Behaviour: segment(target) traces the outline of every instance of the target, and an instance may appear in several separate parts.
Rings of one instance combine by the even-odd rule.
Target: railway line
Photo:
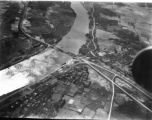
[[[56,50],[64,53],[75,58],[80,62],[79,64],[86,64],[88,65],[102,76],[107,80],[111,82],[113,87],[112,89],[113,89],[113,93],[111,101],[110,110],[108,117],[108,120],[110,120],[111,113],[112,109],[113,102],[114,100],[115,90],[114,88],[117,87],[118,88],[131,98],[136,102],[146,109],[147,110],[152,113],[152,110],[150,109],[141,102],[134,97],[120,86],[115,82],[115,79],[118,78],[122,80],[124,82],[125,82],[146,96],[150,99],[152,100],[152,95],[148,93],[137,85],[136,85],[132,82],[120,76],[116,73],[112,72],[114,71],[108,70],[108,69],[101,66],[93,62],[86,60],[85,59],[81,57],[81,58],[74,54],[66,52],[61,49],[44,42],[40,41],[37,40],[26,33],[25,32],[22,27],[23,20],[25,16],[25,13],[27,8],[27,4],[23,2],[24,6],[24,10],[22,12],[24,13],[22,13],[23,15],[19,23],[19,30],[22,31],[23,34],[27,37],[31,39],[39,42],[45,45],[47,45],[47,48],[46,49],[50,47]],[[93,23],[92,36],[93,37],[87,45],[88,49],[90,44],[93,44],[94,48],[95,49],[90,51],[90,52],[93,56],[97,56],[93,53],[93,51],[98,48],[97,47],[94,41],[95,37],[94,35],[95,25],[95,19],[93,15],[94,10],[94,8],[93,6],[93,10],[91,15],[93,19]],[[109,73],[113,74],[114,77],[111,79],[110,79],[104,74],[97,69],[97,67],[102,69]],[[54,71],[54,72],[49,74],[48,76],[49,76],[55,72],[60,69],[60,68]],[[74,64],[73,66],[68,69],[69,70],[74,66],[78,65],[78,64]],[[61,67],[62,67],[66,65],[62,65]],[[32,83],[35,84],[37,83]]]

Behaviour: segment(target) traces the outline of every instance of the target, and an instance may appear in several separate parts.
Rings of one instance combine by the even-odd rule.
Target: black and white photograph
[[[17,0],[2,0],[0,3],[0,118],[17,118],[52,119],[76,119],[109,120],[152,120],[152,2],[142,1],[102,1],[96,1],[92,0],[84,1],[80,0],[62,1]]]

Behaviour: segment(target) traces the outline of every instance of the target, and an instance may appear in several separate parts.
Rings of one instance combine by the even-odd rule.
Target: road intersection
[[[80,57],[74,54],[67,52],[66,52],[61,49],[44,42],[40,41],[39,42],[48,46],[46,49],[48,48],[52,48],[56,50],[64,53],[67,54],[78,61],[78,63],[75,63],[72,67],[77,65],[80,64],[86,64],[91,67],[91,68],[97,72],[108,81],[110,81],[112,85],[112,96],[111,100],[110,109],[108,117],[108,120],[110,120],[112,108],[115,95],[115,87],[119,88],[119,89],[135,101],[147,110],[152,113],[152,110],[150,109],[135,97],[128,92],[115,82],[117,78],[121,80],[135,89],[143,94],[147,97],[152,100],[152,95],[143,89],[141,88],[133,82],[131,80],[127,80],[116,73],[102,66],[90,61],[86,60],[85,57]],[[93,15],[94,9],[94,7],[91,8],[93,8],[91,16],[92,16],[93,22],[92,37],[93,37],[87,45],[88,49],[90,44],[91,45],[93,42],[94,50],[90,50],[89,48],[91,54],[94,56],[97,56],[92,52],[97,49],[97,47],[94,41],[95,37],[94,38],[95,23],[95,19]],[[19,28],[24,35],[33,40],[37,41],[39,40],[37,40],[26,33],[25,32],[22,27],[22,23],[26,12],[27,6],[27,5],[25,2],[24,5],[23,15],[19,23]],[[108,72],[113,77],[110,77],[103,73]],[[58,68],[52,73],[47,76],[49,76],[60,69],[60,68]],[[102,72],[98,69],[101,69],[106,72]],[[66,65],[62,65],[61,68],[65,66],[67,65],[65,64]],[[68,70],[72,68],[70,66],[70,68]],[[33,84],[35,84],[34,82]]]

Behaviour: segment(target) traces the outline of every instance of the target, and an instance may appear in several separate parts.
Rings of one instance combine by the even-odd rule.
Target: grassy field
[[[53,32],[54,30],[55,29],[50,27],[52,26],[48,25],[51,23],[48,23],[45,17],[40,14],[42,13],[38,11],[40,10],[36,11],[34,9],[34,12],[30,12],[28,16],[26,17],[29,19],[26,19],[30,22],[31,26],[27,28],[31,31],[32,34],[39,34],[39,35],[47,33],[48,34]],[[33,11],[32,9],[31,11]]]
[[[96,32],[96,36],[98,41],[97,42],[99,46],[100,51],[104,51],[106,48],[107,50],[112,48],[116,45],[108,39],[112,38],[117,39],[119,38],[117,37],[111,33],[100,29],[97,29]]]
[[[40,43],[36,41],[31,40],[23,36],[18,36],[20,37],[15,37],[4,39],[0,41],[0,69],[3,69],[10,66],[15,64],[25,59],[27,59],[27,58],[32,56],[33,55],[38,53],[46,47]]]
[[[93,2],[86,2],[82,3],[82,4],[88,12],[91,12],[91,7],[93,6]]]
[[[74,16],[70,16],[64,12],[71,13],[73,12],[71,10],[67,10],[62,8],[58,8],[58,9],[54,7],[51,9],[54,11],[51,15],[47,14],[46,17],[54,23],[56,27],[56,32],[55,30],[54,35],[58,36],[62,36],[66,34],[70,29],[73,23],[75,18]]]
[[[12,29],[11,25],[15,23],[16,19],[16,17],[20,18],[21,17],[21,13],[18,11],[22,11],[23,7],[23,4],[21,2],[17,2],[13,1],[15,2],[9,1],[1,1],[0,4],[0,10],[1,8],[0,14],[1,18],[0,16],[0,38],[11,37],[13,35],[14,31]]]
[[[114,11],[120,14],[121,15],[120,22],[119,24],[123,26],[125,26],[130,30],[131,30],[137,34],[139,35],[140,39],[140,41],[148,45],[149,43],[150,45],[152,41],[149,40],[152,38],[151,33],[152,27],[151,22],[152,18],[151,13],[152,15],[151,9],[150,11],[148,7],[142,7],[139,5],[135,3],[126,3],[128,4],[124,4],[126,5],[122,7],[118,7],[117,5],[108,5],[104,6],[104,7]],[[131,26],[127,23],[131,22],[133,23],[132,26]],[[143,35],[144,33],[144,37]]]
[[[30,33],[27,33],[34,36],[41,36],[44,40],[46,42],[50,44],[57,44],[62,37],[63,36],[68,33],[72,26],[75,19],[76,15],[70,6],[70,3],[66,2],[63,3],[59,2],[30,2],[28,5],[28,10],[26,19],[30,22],[30,26],[27,27],[25,26],[29,31],[30,29]]]

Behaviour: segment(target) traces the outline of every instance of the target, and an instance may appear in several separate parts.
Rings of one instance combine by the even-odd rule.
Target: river
[[[70,53],[78,54],[79,50],[80,49],[82,45],[86,43],[86,39],[85,34],[88,33],[89,33],[89,20],[88,16],[89,17],[86,10],[82,5],[80,2],[74,1],[72,2],[71,3],[71,8],[75,11],[77,15],[75,19],[74,23],[71,29],[62,39],[56,46],[67,52],[72,52]]]
[[[39,54],[32,57],[17,64],[5,69],[0,71],[0,96],[22,87],[32,82],[36,82],[41,80],[52,72],[58,68],[60,68],[61,64],[65,62],[71,58],[71,57],[63,53],[61,53],[55,50],[48,48],[48,49]],[[77,16],[72,27],[70,31],[67,35],[65,35],[61,41],[57,46],[61,48],[63,48],[63,50],[67,52],[71,52],[75,54],[77,54],[80,48],[86,41],[86,39],[85,34],[89,32],[89,27],[88,29],[89,23],[89,21],[87,11],[83,7],[80,2],[72,2],[71,6],[74,10],[76,12]]]

